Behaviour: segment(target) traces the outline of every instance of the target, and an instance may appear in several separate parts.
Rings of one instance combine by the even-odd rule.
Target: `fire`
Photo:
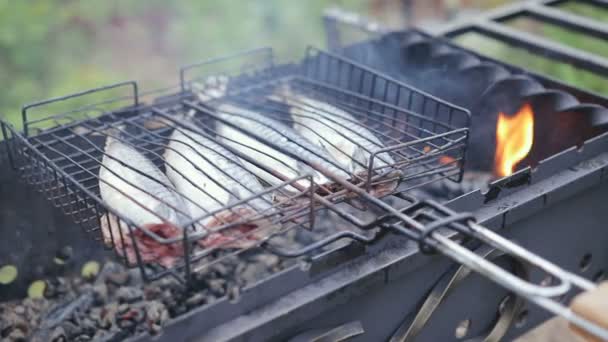
[[[511,116],[503,113],[499,113],[496,133],[495,171],[499,177],[507,176],[513,173],[517,163],[524,159],[530,151],[533,145],[534,127],[534,114],[532,108],[529,104],[525,104],[515,115]]]

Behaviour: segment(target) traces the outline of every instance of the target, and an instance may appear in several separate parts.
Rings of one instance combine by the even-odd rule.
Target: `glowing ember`
[[[456,159],[450,156],[446,155],[442,156],[440,156],[439,161],[440,164],[444,165],[451,164],[456,162]]]
[[[499,176],[507,176],[513,173],[516,165],[520,161],[525,158],[532,148],[534,132],[534,114],[530,104],[525,104],[514,116],[508,115],[503,113],[499,113],[496,131],[495,173]]]

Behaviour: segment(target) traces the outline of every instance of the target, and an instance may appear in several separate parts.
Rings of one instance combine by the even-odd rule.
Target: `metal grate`
[[[190,280],[193,270],[200,270],[227,257],[262,246],[283,256],[301,256],[341,238],[355,235],[353,228],[368,229],[377,225],[376,217],[362,220],[351,206],[338,206],[340,202],[354,203],[362,194],[380,196],[402,192],[444,178],[460,180],[468,134],[469,116],[468,112],[336,56],[311,48],[301,63],[274,65],[268,48],[187,67],[180,71],[181,91],[160,97],[152,104],[141,104],[135,83],[129,82],[29,105],[24,108],[24,134],[7,124],[2,126],[10,147],[9,155],[13,165],[27,182],[46,194],[47,198],[131,265],[137,265],[148,280],[171,274],[183,280]],[[345,155],[352,169],[319,155],[318,163],[303,156],[314,155],[316,150],[279,130],[270,129],[280,140],[273,141],[235,124],[239,109],[263,114],[253,122],[268,124],[268,120],[296,127],[297,115],[309,117],[343,140],[363,139],[359,146],[370,162],[363,163],[338,148],[334,148]],[[283,250],[272,238],[295,229],[315,232],[317,214],[331,212],[347,222],[350,229],[334,229],[297,250]],[[220,124],[236,128],[243,134],[306,165],[310,172],[297,169],[282,174],[256,157],[269,151],[244,145],[218,128]],[[30,118],[28,111],[67,100],[128,86],[134,91],[132,95],[88,105],[60,114]],[[195,199],[166,185],[159,175],[173,170],[211,201],[209,207],[201,206]],[[211,170],[199,170],[220,193],[212,193],[202,188],[193,174],[183,174],[177,159],[167,158],[168,149],[194,166],[193,159],[203,160]],[[131,207],[151,215],[152,225],[136,222],[124,212]],[[108,111],[103,110],[108,103],[133,100],[130,106]],[[123,200],[113,206],[102,196],[103,188]],[[265,173],[261,187],[243,182],[244,178],[258,180],[259,170]],[[379,140],[374,142],[358,133],[353,127],[370,131]],[[131,154],[125,158],[109,150],[112,144]],[[161,215],[149,203],[159,203],[172,214]],[[300,97],[276,93],[285,86]],[[212,73],[191,77],[192,73],[207,69]],[[285,148],[298,144],[300,155]],[[231,104],[232,112],[221,109],[222,104]],[[148,160],[151,164],[134,164],[137,159]],[[331,144],[331,139],[321,136],[323,143]],[[302,97],[315,102],[301,103]],[[151,190],[161,186],[161,194]],[[365,192],[353,192],[352,186]],[[177,131],[183,138],[174,138]]]
[[[608,337],[608,331],[570,312],[557,299],[573,288],[592,290],[592,283],[560,268],[477,224],[472,214],[458,214],[432,201],[420,201],[397,191],[393,191],[409,204],[400,211],[371,194],[378,177],[387,176],[375,166],[372,157],[366,170],[367,180],[356,173],[349,174],[339,166],[273,122],[294,113],[274,106],[281,105],[302,110],[307,115],[313,115],[323,106],[334,120],[345,118],[334,109],[353,111],[353,124],[357,123],[381,134],[387,149],[376,150],[379,160],[387,152],[395,161],[386,167],[401,172],[388,174],[403,181],[423,170],[435,170],[428,165],[450,165],[460,169],[468,134],[468,113],[414,89],[403,85],[330,54],[308,54],[301,64],[271,66],[228,75],[218,74],[186,81],[184,69],[180,72],[182,89],[189,90],[165,98],[150,106],[135,105],[120,112],[110,112],[97,117],[62,124],[33,136],[24,136],[8,125],[3,125],[4,136],[10,139],[10,157],[14,165],[31,184],[35,185],[81,223],[98,223],[91,231],[106,231],[104,236],[130,264],[133,257],[145,276],[171,273],[189,281],[192,272],[257,246],[279,255],[292,257],[304,255],[343,238],[368,243],[380,235],[359,234],[355,229],[368,230],[379,226],[382,233],[392,231],[417,241],[424,252],[437,251],[552,312],[559,314],[598,336]],[[101,160],[113,158],[118,166],[147,179],[149,187],[140,188],[138,192],[162,201],[151,189],[157,182],[165,186],[162,194],[187,197],[171,188],[161,178],[163,164],[166,171],[175,167],[159,149],[167,150],[170,130],[207,138],[205,148],[227,159],[233,154],[278,179],[266,178],[268,188],[258,191],[240,182],[254,170],[236,164],[244,177],[230,177],[253,194],[209,210],[203,217],[190,217],[176,207],[176,201],[162,203],[173,210],[175,221],[161,220],[166,229],[160,231],[144,224],[137,224],[120,212],[127,207],[136,206],[160,216],[134,198],[123,207],[112,207],[99,197],[106,181],[92,170],[104,170]],[[217,124],[226,124],[249,137],[302,162],[331,181],[316,185],[315,176],[307,172],[295,178],[283,177],[223,140]],[[446,229],[520,259],[554,277],[558,284],[546,286],[532,283],[479,256],[449,236],[441,233],[439,229]],[[335,213],[350,224],[345,229],[326,238],[307,243],[304,248],[293,250],[271,242],[278,233],[295,228],[315,229],[315,214],[321,207]],[[364,220],[336,203],[359,199],[382,213]],[[287,95],[277,96],[277,89],[285,87],[319,101],[324,106],[294,105]],[[429,163],[426,156],[439,157],[445,152],[462,151],[453,161]],[[129,158],[120,159],[109,150],[118,142],[129,147]],[[161,254],[147,260],[151,251],[162,251],[183,259],[166,263]],[[126,186],[107,185],[122,195],[132,184],[123,179]],[[429,173],[430,180],[455,176],[446,172]],[[450,130],[457,115],[465,123],[464,127]],[[415,96],[422,96],[419,114],[413,108]],[[151,160],[140,168],[129,165],[135,160]],[[100,135],[108,146],[105,150],[93,139]],[[359,86],[352,86],[355,72],[361,72]],[[229,250],[223,249],[232,243],[240,243]],[[211,179],[220,186],[228,182]],[[407,101],[407,108],[400,108],[401,101]],[[226,169],[210,162],[211,168]],[[202,243],[210,237],[219,241]],[[206,217],[219,224],[211,226]],[[243,116],[251,125],[241,123]],[[409,95],[403,100],[402,91]],[[269,111],[260,116],[259,110]]]

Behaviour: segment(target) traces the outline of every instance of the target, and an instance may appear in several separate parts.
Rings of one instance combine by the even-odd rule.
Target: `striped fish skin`
[[[167,176],[186,200],[193,219],[205,218],[196,224],[212,231],[214,227],[235,223],[236,225],[221,232],[212,233],[198,242],[204,247],[243,248],[249,246],[253,240],[259,240],[268,229],[273,228],[273,224],[266,218],[244,222],[256,216],[272,214],[272,199],[267,195],[251,199],[244,203],[232,207],[232,203],[261,194],[265,190],[256,177],[243,166],[237,156],[210,138],[192,131],[176,128],[171,135],[164,154]],[[245,239],[231,239],[253,231],[253,229],[261,228],[259,232],[252,233],[250,237]],[[219,210],[230,205],[230,209],[222,210],[212,215],[208,213]]]
[[[190,214],[187,207],[166,176],[149,159],[134,148],[112,137],[107,137],[106,144],[99,173],[100,180],[99,185],[101,198],[107,206],[120,216],[129,220],[137,226],[151,231],[164,238],[171,238],[181,236],[181,225],[187,223],[190,219]],[[135,228],[136,243],[144,262],[158,262],[167,267],[173,265],[183,251],[181,248],[170,249],[169,255],[163,245]],[[127,225],[122,222],[112,225],[107,218],[102,220],[102,231],[105,241],[109,244],[113,242],[118,252],[125,255],[130,264],[134,264],[136,260],[133,242]],[[120,239],[119,233],[123,234],[124,239]]]
[[[348,180],[349,174],[340,168],[338,163],[325,151],[301,136],[290,127],[261,113],[225,102],[216,107],[217,116],[224,120],[247,132],[243,133],[222,122],[217,123],[224,136],[237,141],[245,141],[258,149],[270,154],[270,158],[262,153],[255,153],[254,158],[269,167],[281,172],[286,172],[289,176],[297,174],[312,174],[314,181],[319,184],[327,184],[333,182],[327,176],[313,169],[319,168],[337,177]],[[234,147],[252,153],[252,149],[245,149],[232,142]],[[274,145],[290,154],[275,150]],[[290,171],[280,165],[289,165]],[[290,156],[298,156],[299,160]],[[248,133],[254,137],[247,137]]]
[[[233,138],[239,142],[247,142],[242,145],[234,142],[226,141],[231,147],[249,155],[271,168],[291,177],[302,173],[302,167],[298,168],[297,164],[311,163],[315,158],[302,158],[303,154],[299,153],[297,144],[293,144],[295,148],[289,150],[294,152],[305,161],[301,163],[292,158],[281,153],[256,139],[276,141],[282,149],[286,147],[286,137],[296,142],[301,142],[310,151],[316,151],[317,155],[324,156],[324,160],[332,160],[329,170],[339,177],[345,179],[351,179],[353,174],[361,176],[367,176],[367,166],[372,154],[350,142],[345,143],[340,135],[326,125],[320,126],[320,131],[330,139],[336,142],[337,149],[328,152],[327,146],[319,144],[319,135],[306,133],[302,130],[298,131],[260,113],[236,106],[224,101],[216,109],[221,118],[234,124],[252,134],[255,138],[249,136],[219,121],[217,125],[220,135]],[[382,168],[394,164],[392,157],[387,153],[379,153],[374,159],[374,169],[383,174],[385,182],[373,186],[371,190],[372,195],[380,197],[393,192],[398,185],[401,171],[390,167]],[[196,86],[199,100],[206,102],[220,98],[226,93],[229,80],[219,76],[209,78],[205,83]],[[359,124],[357,128],[355,142],[359,141],[363,146],[370,144],[368,151],[377,151],[383,147],[379,139],[364,126]],[[263,171],[252,165],[248,165],[254,173],[271,184],[274,178]],[[313,175],[316,183],[326,185],[332,184],[332,180],[320,174],[312,173],[307,168],[308,173]],[[347,128],[358,121],[349,121],[350,114],[330,106],[342,112],[337,115],[343,114],[338,119],[344,123],[348,122]],[[280,90],[284,87],[278,87],[279,91],[270,98],[278,97],[280,102],[286,104]],[[280,128],[279,136],[273,139],[276,132],[268,132],[268,127]],[[361,135],[368,138],[366,141],[360,141]],[[257,152],[248,146],[254,147],[264,153]],[[330,126],[337,127],[334,119]],[[346,154],[337,150],[347,150]],[[349,129],[340,130],[341,134]],[[320,165],[327,171],[326,165]],[[353,164],[353,159],[360,162]],[[326,106],[331,105],[324,103],[320,103]],[[346,147],[339,147],[343,143]],[[335,184],[330,187],[335,189]]]
[[[310,167],[285,154],[280,152],[252,137],[229,125],[222,122],[217,122],[216,127],[218,135],[218,139],[232,148],[250,157],[260,164],[284,176],[287,181],[298,177],[302,172],[313,175],[315,182],[320,183],[330,182],[327,178]],[[281,183],[280,179],[260,168],[244,160],[243,164],[247,169],[270,185],[277,185]],[[296,183],[301,187],[305,189],[310,187],[309,181],[301,180]],[[298,191],[295,187],[287,186],[286,190],[296,193]]]
[[[279,87],[277,94],[282,101],[290,106],[289,110],[294,122],[294,129],[300,134],[317,145],[327,150],[345,168],[353,174],[367,173],[371,156],[385,147],[378,137],[348,112],[335,106],[292,91],[287,86]],[[382,173],[388,168],[396,163],[388,152],[375,154],[373,168]]]

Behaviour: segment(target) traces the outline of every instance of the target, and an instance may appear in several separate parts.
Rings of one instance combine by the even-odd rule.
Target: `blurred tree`
[[[329,6],[339,6],[354,12],[374,15],[382,24],[404,14],[393,5],[402,5],[403,0],[316,0],[300,1],[256,0],[244,1],[186,0],[171,2],[161,0],[135,1],[112,0],[91,2],[72,0],[22,1],[0,0],[0,82],[4,86],[0,96],[0,112],[12,122],[19,124],[19,108],[25,103],[134,78],[147,89],[177,83],[177,66],[187,63],[259,46],[272,46],[279,55],[285,58],[299,57],[308,44],[323,46],[325,42],[321,18],[322,11]],[[604,86],[590,76],[578,77],[575,70],[551,67],[557,70],[556,76],[597,90]],[[598,54],[606,48],[591,41],[584,41],[554,28],[546,28],[545,33],[560,41],[565,39],[573,44],[582,43]],[[608,14],[570,0],[563,8],[606,21]],[[482,1],[468,0],[459,3],[485,7],[500,4],[505,0]],[[540,60],[533,65],[544,68],[545,61]],[[505,52],[504,57],[511,58],[510,52]],[[533,57],[524,56],[522,63]]]

